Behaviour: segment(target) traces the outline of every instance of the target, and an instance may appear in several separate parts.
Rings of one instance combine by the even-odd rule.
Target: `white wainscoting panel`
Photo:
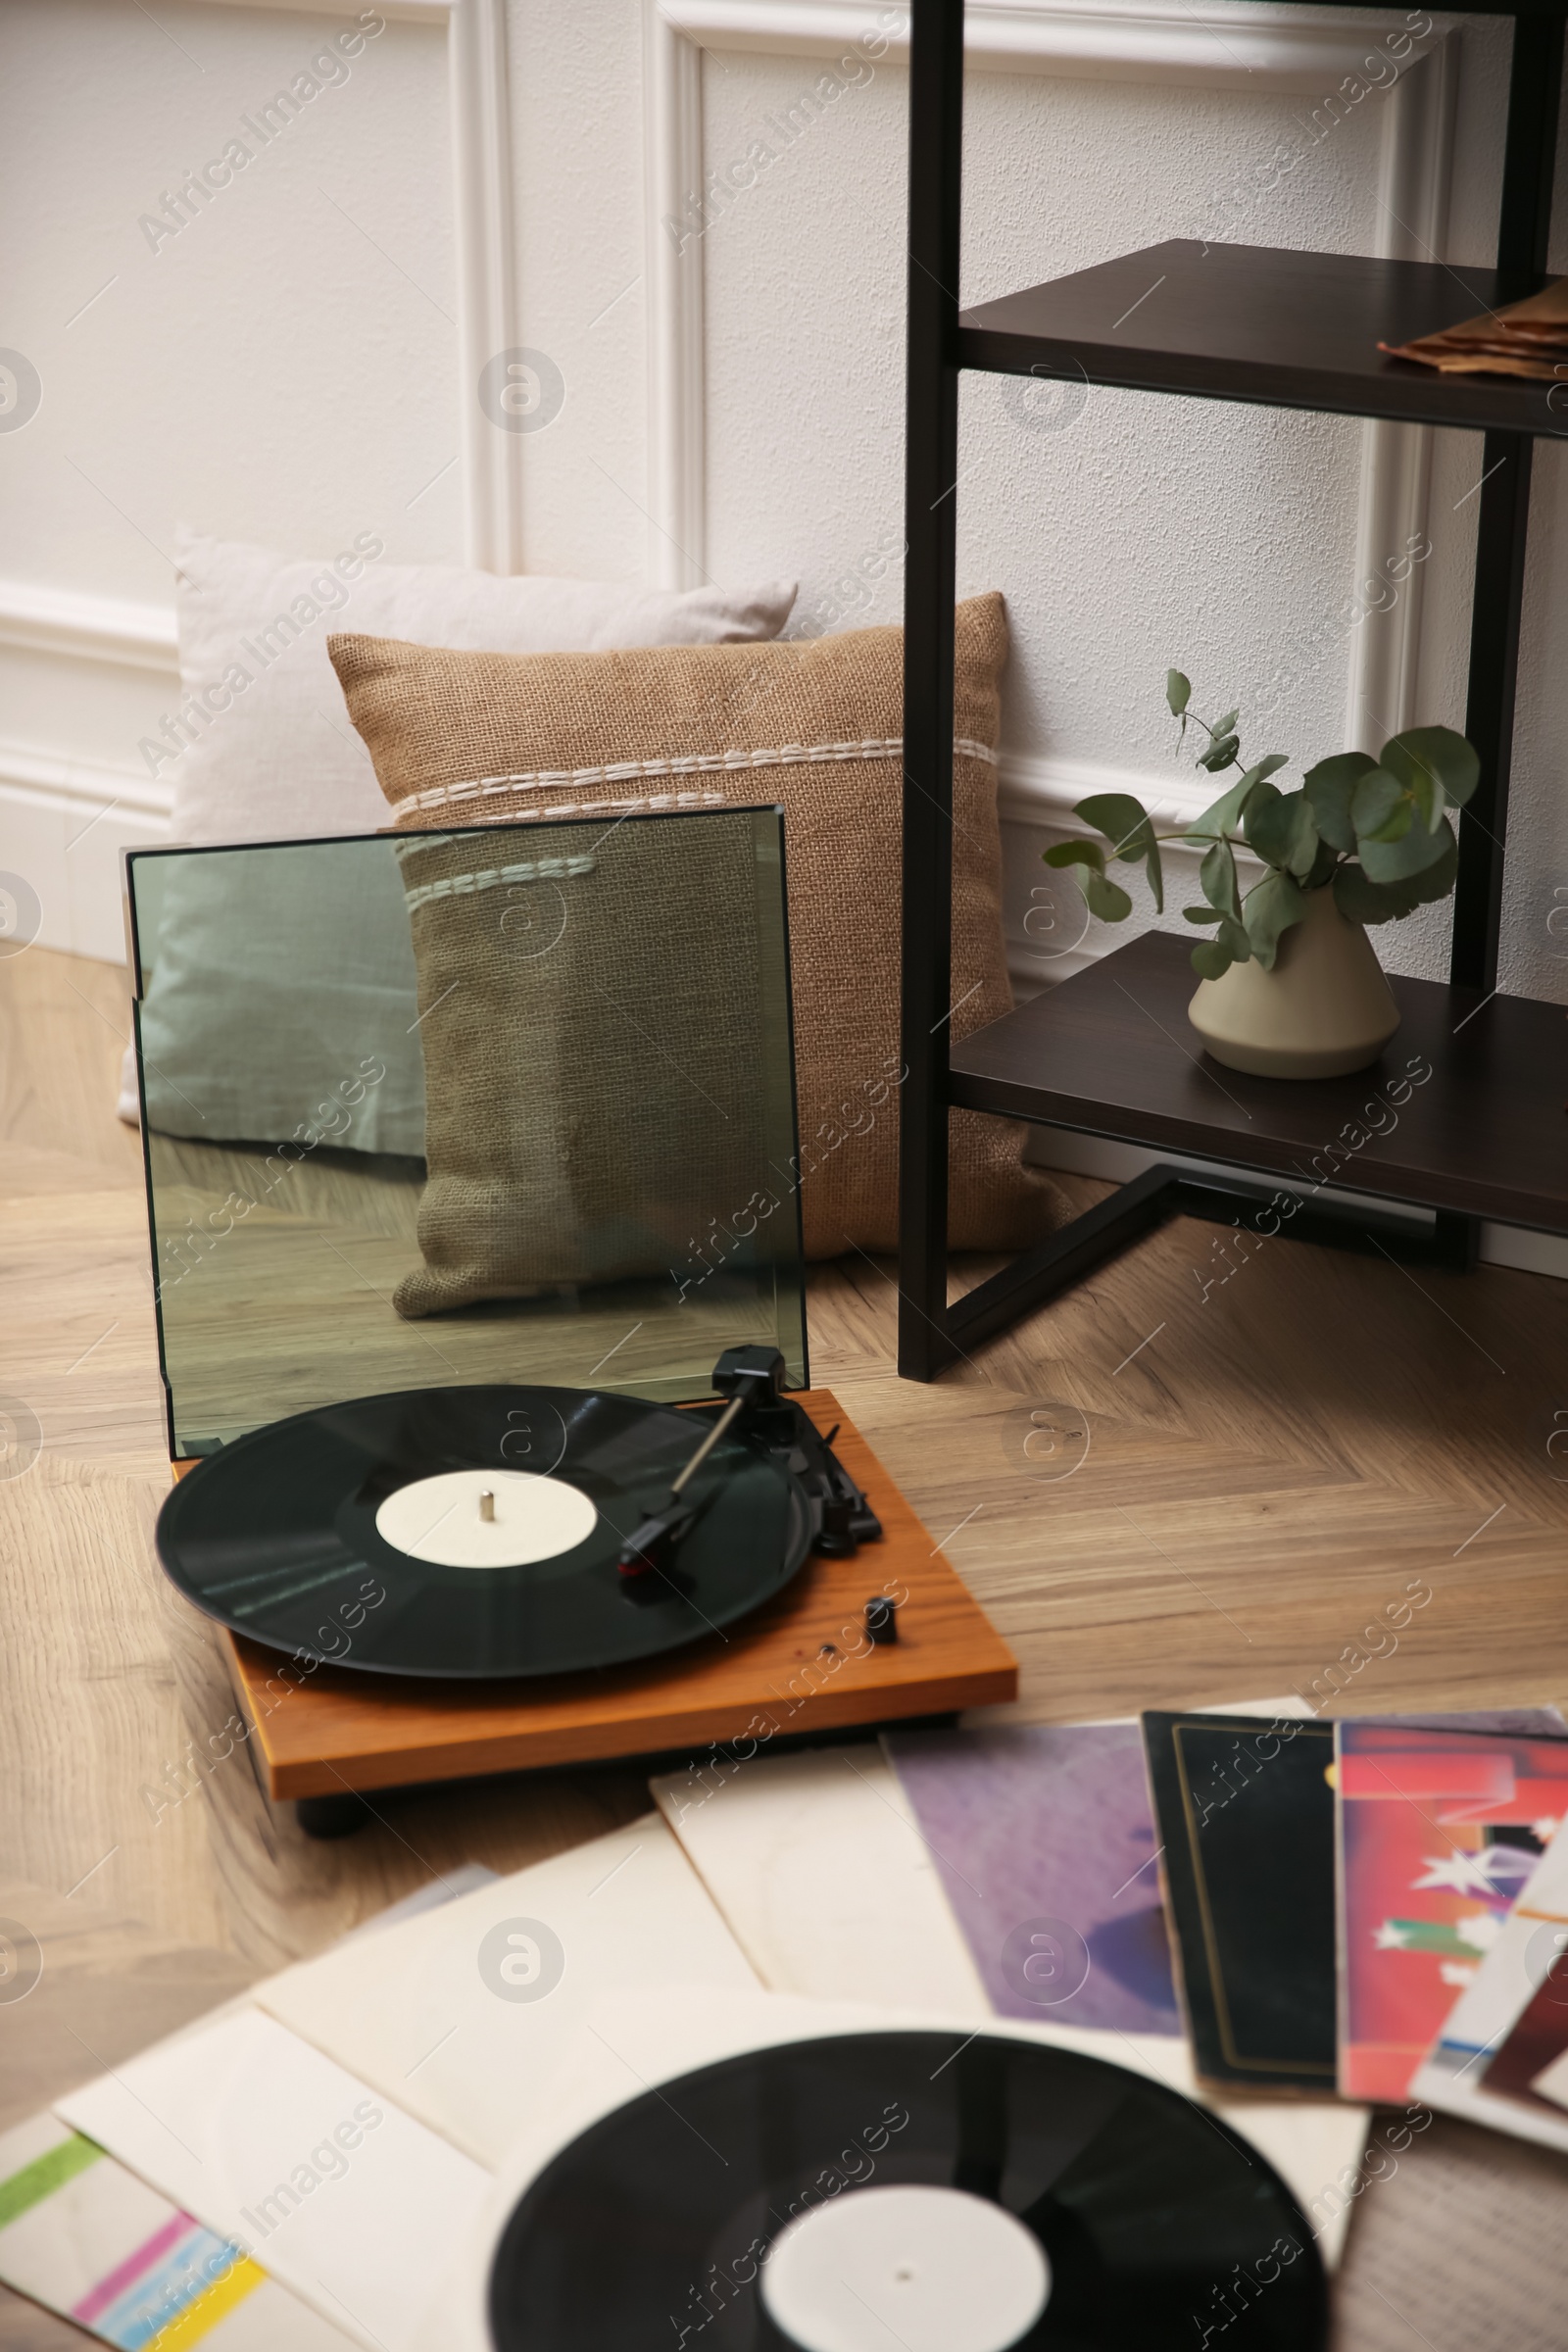
[[[349,527],[378,527],[396,560],[461,560],[505,572],[521,564],[521,439],[495,428],[479,409],[479,371],[495,354],[519,345],[508,99],[508,0],[394,0],[376,11],[348,0],[178,0],[152,20],[106,0],[10,11],[3,30],[24,63],[27,41],[50,42],[81,57],[77,119],[116,116],[97,182],[80,220],[33,222],[61,245],[60,279],[85,299],[64,325],[34,317],[12,331],[19,342],[46,337],[35,355],[46,391],[39,426],[0,444],[1,479],[13,485],[8,542],[82,575],[0,580],[0,870],[20,872],[38,891],[43,944],[118,960],[123,954],[119,853],[127,844],[166,836],[170,793],[136,752],[177,696],[176,638],[172,606],[107,590],[89,567],[99,545],[149,581],[169,582],[167,531],[176,518],[207,527],[226,501],[214,495],[214,453],[244,446],[248,517],[232,533],[320,553],[332,541],[331,483],[370,435],[395,457],[404,414],[415,421],[406,464],[383,464],[354,501]],[[408,223],[355,218],[360,184],[370,185],[391,51],[367,44],[349,70],[358,146],[343,143],[344,91],[324,89],[276,155],[252,158],[253,184],[214,202],[183,242],[148,251],[136,215],[254,115],[269,85],[261,62],[214,78],[225,95],[210,98],[209,69],[232,55],[271,61],[281,85],[331,30],[385,20],[375,42],[397,42],[400,26],[437,36],[427,56],[443,79],[449,131],[450,283],[431,282],[425,265],[442,238],[407,244]],[[85,387],[94,368],[124,366],[126,318],[144,338],[161,301],[180,333],[192,328],[191,305],[212,318],[204,348],[243,370],[255,338],[310,295],[318,246],[335,239],[355,299],[364,305],[364,398],[379,413],[359,415],[338,396],[311,427],[314,494],[295,479],[286,434],[197,406],[185,413],[174,380],[156,430],[116,446]],[[131,42],[162,108],[190,93],[182,155],[150,105],[141,120],[94,77],[121,74]],[[155,439],[190,465],[185,503],[160,524]],[[419,332],[443,345],[444,386],[398,352]],[[420,51],[401,57],[395,102],[408,120]],[[301,21],[284,42],[261,39],[244,21]],[[24,477],[30,469],[50,503],[34,521]],[[232,288],[216,277],[211,231],[220,238]],[[144,373],[160,365],[156,349],[132,361]],[[302,197],[313,207],[309,226],[295,223]],[[416,324],[392,325],[400,303]]]

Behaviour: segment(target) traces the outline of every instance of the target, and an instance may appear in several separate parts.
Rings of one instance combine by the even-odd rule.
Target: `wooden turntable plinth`
[[[838,1424],[834,1447],[881,1519],[885,1536],[846,1560],[813,1553],[783,1594],[737,1626],[650,1664],[511,1684],[451,1683],[305,1665],[222,1629],[220,1637],[266,1787],[275,1799],[301,1799],[717,1744],[744,1758],[781,1740],[1010,1700],[1017,1694],[1015,1658],[828,1390],[810,1390],[795,1397],[824,1434]],[[879,1593],[896,1598],[897,1641],[870,1645],[865,1633],[865,1603]]]

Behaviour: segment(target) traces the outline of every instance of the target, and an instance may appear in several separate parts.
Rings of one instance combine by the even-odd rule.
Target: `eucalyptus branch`
[[[1300,787],[1285,794],[1269,779],[1289,761],[1278,752],[1243,765],[1236,709],[1212,724],[1190,708],[1191,682],[1174,668],[1166,674],[1166,700],[1183,741],[1190,716],[1209,738],[1196,764],[1215,776],[1239,767],[1242,775],[1192,826],[1158,833],[1141,801],[1125,793],[1097,794],[1077,804],[1074,812],[1103,838],[1114,860],[1144,865],[1156,909],[1163,912],[1162,843],[1201,851],[1200,882],[1204,904],[1182,909],[1188,921],[1216,927],[1193,952],[1194,966],[1204,978],[1217,979],[1234,963],[1251,959],[1271,970],[1283,933],[1303,917],[1311,893],[1330,887],[1341,915],[1363,925],[1395,919],[1446,895],[1457,871],[1457,842],[1445,808],[1464,806],[1479,779],[1479,759],[1464,737],[1443,727],[1410,729],[1387,742],[1378,761],[1358,751],[1324,759],[1306,772]],[[1106,872],[1106,850],[1091,839],[1057,843],[1044,853],[1047,865],[1071,869],[1092,913],[1106,921],[1119,921],[1132,912],[1132,899]],[[1260,860],[1266,872],[1243,894],[1235,865],[1240,848]]]

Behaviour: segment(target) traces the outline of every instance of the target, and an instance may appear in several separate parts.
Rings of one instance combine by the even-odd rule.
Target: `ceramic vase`
[[[1208,1053],[1224,1065],[1251,1074],[1286,1079],[1317,1079],[1354,1072],[1373,1062],[1400,1024],[1396,1004],[1363,927],[1341,916],[1329,886],[1309,892],[1305,916],[1281,936],[1274,969],[1265,972],[1255,960],[1234,964],[1216,981],[1203,980],[1191,1001],[1188,1015]]]

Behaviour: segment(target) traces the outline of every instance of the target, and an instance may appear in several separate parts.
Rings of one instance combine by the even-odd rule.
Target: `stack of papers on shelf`
[[[1417,362],[1450,373],[1490,373],[1544,380],[1568,380],[1568,279],[1557,279],[1535,295],[1398,347],[1379,344],[1391,356]]]

